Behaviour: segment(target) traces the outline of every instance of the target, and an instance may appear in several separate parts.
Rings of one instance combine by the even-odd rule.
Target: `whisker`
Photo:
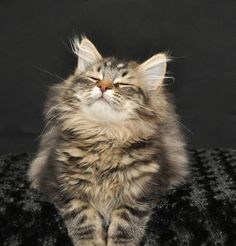
[[[89,95],[85,96],[83,98],[84,101],[89,100],[91,100],[93,98]]]
[[[194,133],[182,123],[182,122],[175,119],[173,119],[184,127],[182,128],[184,128],[190,133],[193,135],[194,135]]]
[[[34,65],[33,66],[33,67],[43,72],[45,72],[45,73],[50,75],[61,80],[65,80],[65,79],[61,77],[46,70],[41,68]]]
[[[48,126],[52,121],[54,119],[58,116],[66,112],[64,111],[62,112],[61,112],[57,114],[51,118],[49,120],[46,124],[41,133],[35,140],[36,141],[38,141],[41,137],[45,131]]]
[[[64,89],[71,90],[75,92],[77,91],[72,88],[65,87],[59,86],[54,87],[57,89]]]
[[[145,109],[154,113],[157,113],[157,111],[153,110],[142,105],[139,105],[140,107]]]
[[[72,100],[73,99],[68,99],[58,104],[51,107],[46,114],[46,116],[55,108],[61,105],[66,103],[67,102]]]
[[[62,44],[64,45],[71,54],[74,54],[69,46],[65,43],[63,39],[61,39]],[[70,44],[71,46],[71,42],[69,40]]]

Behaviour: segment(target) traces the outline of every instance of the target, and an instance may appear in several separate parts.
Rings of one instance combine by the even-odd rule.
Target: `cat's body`
[[[28,175],[33,187],[45,193],[55,205],[65,221],[74,245],[106,245],[110,246],[119,245],[138,246],[145,232],[145,227],[161,192],[182,182],[187,172],[187,159],[184,142],[178,126],[178,119],[168,96],[161,86],[166,67],[159,67],[166,62],[164,55],[159,55],[140,65],[133,62],[128,63],[112,58],[103,59],[92,44],[85,38],[79,43],[75,44],[75,52],[80,58],[76,72],[65,81],[53,87],[49,96],[45,113],[48,124],[42,137],[39,152],[31,164]],[[150,89],[145,89],[138,79],[145,81],[150,74],[150,81],[157,81],[147,85]],[[154,78],[152,68],[158,64],[159,80]]]

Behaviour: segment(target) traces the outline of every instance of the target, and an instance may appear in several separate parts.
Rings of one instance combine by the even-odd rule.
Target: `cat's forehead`
[[[114,79],[120,77],[127,79],[132,75],[134,70],[136,66],[135,62],[127,60],[114,58],[115,57],[111,57],[107,58],[104,58],[95,64],[92,68],[93,69],[87,72],[89,73],[91,72],[95,74],[101,74],[99,75],[106,79]]]
[[[129,68],[129,62],[124,60],[112,58],[109,58],[102,60],[100,64],[99,65],[101,66],[100,69],[107,70],[114,70],[121,71],[128,70]]]

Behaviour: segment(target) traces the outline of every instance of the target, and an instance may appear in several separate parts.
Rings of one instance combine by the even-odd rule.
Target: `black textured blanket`
[[[236,245],[236,150],[228,149],[217,149],[213,150],[190,150],[192,159],[191,175],[186,184],[173,191],[169,192],[157,205],[155,212],[149,225],[143,245],[147,246],[156,245],[165,246],[194,245],[198,246],[219,245],[227,245],[232,246]],[[62,221],[56,212],[54,206],[49,203],[39,194],[29,188],[26,179],[26,172],[29,161],[33,155],[25,154],[18,155],[6,155],[0,157],[0,246],[17,246],[22,245],[37,246],[35,245],[49,246],[56,245],[67,246],[71,245],[67,232]]]

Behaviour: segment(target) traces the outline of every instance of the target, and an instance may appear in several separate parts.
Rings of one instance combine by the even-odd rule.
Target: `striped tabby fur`
[[[28,175],[32,187],[46,194],[55,205],[63,218],[74,245],[91,246],[119,246],[123,245],[130,246],[139,245],[145,232],[145,228],[160,194],[168,189],[177,185],[183,181],[187,171],[187,159],[184,140],[179,129],[178,118],[171,103],[170,97],[162,85],[165,75],[167,58],[165,54],[158,54],[141,64],[132,61],[128,62],[114,58],[103,58],[92,43],[84,36],[81,40],[75,39],[73,49],[78,58],[78,65],[73,75],[51,88],[46,105],[45,112],[46,125],[41,141],[38,153],[29,168]]]

